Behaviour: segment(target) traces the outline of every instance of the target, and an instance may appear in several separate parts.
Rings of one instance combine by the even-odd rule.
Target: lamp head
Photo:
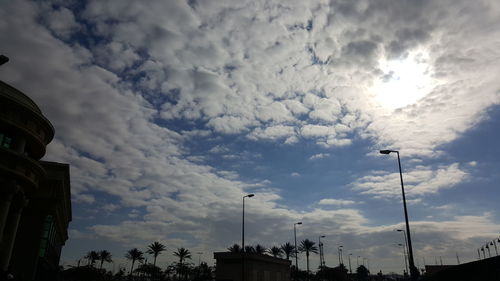
[[[327,237],[323,235],[319,237],[324,238]]]
[[[249,194],[244,197],[249,197],[249,198],[254,196],[254,194]]]
[[[402,229],[397,229],[396,231],[400,232],[404,231]]]
[[[303,222],[298,222],[295,224],[301,225],[302,223]]]
[[[389,154],[393,151],[389,150],[380,150],[379,152],[382,154]]]

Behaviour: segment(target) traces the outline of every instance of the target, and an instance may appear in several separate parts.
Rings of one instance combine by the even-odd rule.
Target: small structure
[[[260,254],[246,253],[244,257],[244,275],[245,281],[290,281],[290,269],[291,261],[288,260]],[[242,281],[242,253],[222,252],[217,252],[213,254],[216,261],[216,281]]]

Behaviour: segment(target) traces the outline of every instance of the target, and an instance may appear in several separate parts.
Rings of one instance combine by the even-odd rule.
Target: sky
[[[73,265],[90,250],[109,250],[115,261],[108,269],[128,265],[123,254],[134,246],[144,251],[154,240],[165,244],[168,250],[160,255],[157,264],[163,267],[176,259],[171,253],[181,246],[193,252],[193,264],[201,260],[213,264],[213,254],[241,241],[242,196],[254,192],[255,197],[245,199],[245,244],[279,245],[293,240],[293,224],[301,220],[296,238],[324,241],[326,266],[338,265],[337,248],[342,244],[345,264],[350,253],[353,267],[365,259],[372,272],[403,272],[402,234],[394,230],[405,226],[396,154],[379,155],[380,148],[400,151],[416,265],[440,263],[453,264],[477,259],[477,249],[500,235],[499,148],[496,141],[500,136],[500,2],[492,0],[384,0],[276,1],[258,0],[45,1],[5,0],[0,2],[0,52],[11,59],[0,68],[0,78],[32,97],[55,128],[55,139],[49,144],[45,160],[70,163],[73,217],[60,262],[65,266]],[[311,269],[319,265],[319,256],[311,255]],[[298,267],[305,268],[305,257],[301,254]]]

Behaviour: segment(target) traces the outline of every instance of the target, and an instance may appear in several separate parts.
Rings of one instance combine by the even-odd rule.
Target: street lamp
[[[348,256],[349,262],[349,270],[352,275],[351,261],[351,258],[352,254],[351,252]]]
[[[321,238],[325,238],[327,236],[321,235],[318,238],[318,242],[320,258],[320,269],[323,265],[324,266],[323,249],[323,244],[321,242]]]
[[[296,222],[298,223],[294,223],[294,232],[295,248],[295,260],[296,268],[296,272],[298,272],[298,255],[297,246],[296,229],[296,225],[300,225],[303,223],[301,222]]]
[[[342,251],[343,245],[340,245],[338,248],[339,265],[339,267],[342,263],[343,265],[342,255]]]
[[[244,237],[245,231],[244,225],[245,213],[245,199],[246,197],[250,198],[254,196],[254,194],[248,194],[244,196],[243,195],[242,202],[243,202],[242,205],[242,279],[240,280],[244,281],[245,279],[244,268],[245,270],[245,259],[244,261],[245,255],[245,241]]]
[[[359,260],[360,256],[357,256],[357,268],[359,268]]]
[[[401,185],[403,201],[404,210],[406,226],[407,242],[408,248],[410,273],[412,280],[417,280],[419,274],[418,270],[415,266],[414,262],[412,246],[411,241],[410,227],[409,224],[406,202],[402,172],[399,151],[391,150],[380,150],[381,155],[382,154],[389,154],[393,152],[397,153],[400,176]]]
[[[401,229],[396,229],[396,231],[401,232],[405,235],[404,236],[405,245],[403,245],[404,247],[404,251],[406,248],[405,254],[404,252],[405,260],[405,265],[407,273],[409,274],[408,269],[407,261],[408,253],[408,248],[406,234],[405,230]]]
[[[496,254],[496,256],[498,256],[498,252],[496,242],[494,239],[491,243],[490,241],[490,245],[494,245]]]
[[[197,253],[199,256],[198,267],[200,267],[201,263],[201,255],[204,253],[202,252],[197,252]]]
[[[407,261],[405,248],[403,244],[399,244],[397,245],[403,247],[403,254],[405,266],[406,272],[408,275],[408,266]]]

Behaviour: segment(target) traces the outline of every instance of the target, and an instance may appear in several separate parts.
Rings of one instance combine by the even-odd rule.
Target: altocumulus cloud
[[[306,218],[311,228],[375,255],[380,254],[380,267],[392,260],[389,253],[383,254],[387,234],[396,226],[391,224],[375,229],[361,209],[328,210],[312,207],[304,211],[294,209],[283,200],[282,190],[269,181],[241,178],[236,167],[218,167],[207,155],[227,154],[226,160],[246,157],[241,151],[232,151],[224,146],[211,146],[201,154],[190,145],[197,141],[217,141],[232,136],[257,144],[268,142],[292,147],[308,141],[321,148],[346,149],[359,139],[376,146],[404,146],[406,155],[423,158],[441,153],[440,145],[450,142],[483,119],[485,110],[500,103],[498,49],[500,4],[486,1],[295,1],[284,3],[277,1],[153,1],[143,2],[115,0],[111,1],[88,1],[80,5],[75,1],[6,1],[0,10],[0,33],[3,37],[2,50],[12,58],[7,68],[1,67],[2,78],[32,96],[56,127],[56,139],[49,147],[48,158],[71,163],[73,202],[87,206],[104,205],[103,210],[116,214],[125,208],[130,216],[72,231],[75,239],[95,236],[128,245],[143,245],[154,240],[162,240],[171,245],[183,245],[207,252],[223,249],[236,240],[233,232],[239,230],[240,200],[245,191],[259,194],[248,204],[249,230],[257,238],[250,242],[273,244],[289,238],[290,223]],[[433,82],[423,95],[413,96],[401,90],[399,106],[395,108],[376,92],[377,82],[391,88],[392,69],[384,69],[381,64],[395,60],[421,65]],[[467,167],[453,163],[434,167],[416,166],[405,176],[410,196],[416,199],[469,180]],[[466,233],[465,222],[474,219],[476,230],[491,233],[492,214],[456,218],[440,223],[418,221],[420,236],[431,235],[425,247],[432,248],[448,238],[467,239],[470,245],[483,238]],[[347,186],[355,193],[380,198],[399,197],[396,174],[372,170]],[[348,200],[323,199],[318,205],[356,206]],[[328,158],[326,153],[313,154],[311,159]],[[453,237],[445,233],[445,225],[454,228]],[[377,248],[361,241],[379,241]]]

